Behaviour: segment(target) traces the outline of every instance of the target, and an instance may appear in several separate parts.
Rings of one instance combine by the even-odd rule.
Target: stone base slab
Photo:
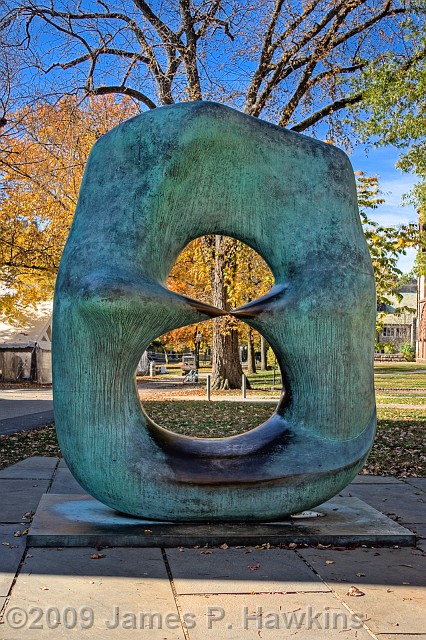
[[[273,545],[285,545],[291,543],[314,545],[322,544],[342,547],[366,545],[375,546],[415,546],[415,535],[356,497],[336,497],[315,509],[324,516],[292,519],[276,522],[255,523],[251,522],[233,523],[185,523],[150,521],[127,516],[114,511],[88,495],[68,494],[43,494],[27,538],[28,547],[75,547],[90,546],[141,547],[216,546],[224,544],[253,546],[269,543]]]

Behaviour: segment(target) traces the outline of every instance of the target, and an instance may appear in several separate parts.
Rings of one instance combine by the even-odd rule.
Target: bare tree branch
[[[330,29],[324,37],[319,42],[312,54],[309,61],[305,67],[304,71],[295,91],[284,108],[278,124],[285,127],[300,101],[307,91],[312,89],[314,85],[319,83],[323,78],[330,77],[335,77],[341,73],[352,73],[362,68],[365,64],[352,65],[351,67],[341,68],[334,68],[332,72],[328,70],[323,72],[312,78],[312,75],[318,63],[330,49],[330,45],[336,32],[344,21],[351,8],[348,8],[338,16],[337,16]]]
[[[155,109],[157,106],[150,98],[141,92],[131,88],[119,85],[112,85],[110,86],[103,86],[90,89],[91,90],[86,92],[90,95],[97,95],[120,94],[125,95],[133,98],[143,103],[150,109]]]
[[[105,47],[93,50],[93,54],[97,57],[100,55],[109,55],[119,57],[134,59],[148,65],[150,63],[150,59],[146,56],[125,50]],[[56,62],[45,71],[48,72],[54,68],[60,67],[61,69],[66,70],[76,66],[91,59],[93,55],[85,54],[67,62]]]
[[[298,132],[304,131],[331,114],[336,112],[351,105],[359,103],[362,99],[363,95],[361,91],[357,93],[335,101],[325,106],[297,124],[291,127],[291,130]]]
[[[270,71],[270,66],[272,58],[279,42],[287,38],[314,10],[321,0],[313,0],[308,4],[306,8],[295,20],[290,23],[277,41],[273,43],[272,39],[276,29],[277,23],[282,11],[284,0],[276,0],[270,22],[266,30],[261,53],[259,64],[254,73],[248,90],[244,110],[247,113],[252,113],[252,108],[256,101],[256,97],[263,81]]]
[[[198,19],[203,21],[203,23],[199,29],[197,34],[198,38],[202,37],[206,34],[207,30],[211,24],[219,24],[223,27],[226,34],[233,40],[233,37],[229,29],[229,24],[225,21],[218,19],[216,16],[221,4],[221,0],[214,0],[208,12],[199,17]]]
[[[171,78],[167,77],[160,65],[152,47],[148,43],[143,31],[132,18],[121,12],[85,12],[79,13],[63,12],[51,9],[28,5],[21,8],[20,13],[32,17],[37,16],[57,30],[79,40],[85,47],[88,53],[71,62],[67,68],[71,67],[74,61],[76,65],[92,59],[92,67],[88,73],[87,82],[89,90],[99,53],[108,53],[114,55],[109,51],[99,51],[104,47],[92,49],[85,39],[71,27],[73,21],[99,20],[117,20],[125,22],[134,34],[143,50],[145,55],[137,54],[140,61],[148,65],[155,78],[163,105],[173,103],[170,88],[170,84],[179,65],[171,60],[173,64],[169,65],[168,74]],[[68,28],[62,26],[53,20],[57,17],[69,24]],[[128,56],[128,52],[120,51],[119,55]],[[59,64],[49,66],[50,70]],[[146,100],[141,101],[146,104]]]
[[[139,8],[146,19],[155,29],[163,42],[173,46],[180,51],[184,50],[184,45],[173,30],[167,26],[144,0],[133,0],[134,4]]]
[[[44,5],[32,0],[18,6],[18,0],[9,0],[16,5],[0,21],[0,25],[13,25],[21,17],[28,33],[26,47],[35,28],[34,19],[44,20],[48,27],[64,34],[64,41],[78,44],[77,48],[70,47],[75,57],[69,60],[56,60],[45,56],[44,71],[76,69],[74,90],[80,90],[84,84],[78,75],[80,68],[86,75],[86,94],[98,95],[116,92],[131,97],[151,109],[160,104],[171,104],[177,99],[199,100],[203,98],[203,81],[207,80],[212,88],[209,95],[246,97],[244,111],[256,117],[270,107],[279,124],[285,126],[301,111],[311,108],[310,103],[324,104],[326,92],[331,105],[345,99],[348,83],[337,84],[337,78],[356,73],[365,65],[358,58],[369,58],[364,52],[369,44],[376,46],[376,40],[382,38],[382,54],[388,37],[387,31],[377,34],[377,26],[385,19],[387,25],[397,26],[395,17],[411,11],[411,6],[399,4],[397,0],[377,0],[372,8],[366,0],[306,0],[301,7],[291,0],[275,0],[269,15],[262,3],[249,6],[232,5],[232,18],[225,13],[230,5],[221,0],[171,0],[165,3],[152,3],[146,0],[125,0],[119,4],[114,0],[87,0],[84,5],[75,0],[72,11],[57,10],[54,0]],[[214,36],[218,28],[232,39],[231,22],[234,28],[237,46],[250,45],[248,21],[251,15],[260,17],[264,30],[254,30],[260,57],[255,69],[245,69],[243,73],[251,75],[249,86],[235,89],[218,75],[220,64],[215,68],[214,56],[227,54],[214,47]],[[244,53],[242,47],[232,61],[234,74]],[[105,65],[106,57],[119,61],[119,67]],[[43,57],[37,69],[43,69]],[[110,75],[109,68],[113,69],[114,77]]]
[[[292,73],[293,73],[295,68],[299,68],[312,59],[313,53],[305,57],[303,62],[291,62],[292,57],[301,50],[309,42],[313,41],[315,37],[323,31],[328,24],[332,23],[330,29],[334,34],[335,26],[332,22],[334,20],[339,27],[344,21],[344,18],[358,6],[366,2],[366,0],[353,0],[348,4],[346,0],[342,0],[333,4],[332,9],[319,22],[315,23],[311,29],[306,31],[296,43],[293,47],[285,51],[277,65],[274,66],[274,71],[272,77],[267,81],[264,89],[258,97],[249,114],[256,116],[260,114],[272,92],[278,84]],[[327,38],[328,31],[324,37]]]

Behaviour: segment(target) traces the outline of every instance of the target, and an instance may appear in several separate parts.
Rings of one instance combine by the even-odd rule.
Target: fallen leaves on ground
[[[172,431],[189,436],[209,438],[218,438],[236,435],[251,430],[268,419],[274,411],[274,405],[267,404],[244,402],[170,401],[145,401],[143,405],[145,410],[154,422]]]
[[[348,596],[359,597],[363,596],[366,594],[363,592],[355,586],[351,586],[348,592],[347,593]]]
[[[374,443],[363,472],[374,475],[385,475],[401,477],[414,477],[426,475],[426,443],[424,435],[426,412],[422,410],[400,409],[381,409],[378,413],[378,420],[377,431]]]
[[[53,423],[40,428],[8,435],[0,436],[0,470],[30,456],[61,456],[59,447],[56,436],[56,432]]]

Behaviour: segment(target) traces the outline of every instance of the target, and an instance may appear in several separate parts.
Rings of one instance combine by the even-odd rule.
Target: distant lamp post
[[[198,333],[198,328],[196,328],[194,339],[195,341],[195,367],[198,371],[199,367],[200,347],[201,342],[203,337],[201,333]]]

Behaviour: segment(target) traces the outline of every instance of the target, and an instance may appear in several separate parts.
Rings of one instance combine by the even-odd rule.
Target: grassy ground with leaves
[[[20,432],[13,434],[0,436],[0,470],[30,456],[61,456],[60,450],[57,441],[55,428],[53,423],[44,427],[28,431]]]
[[[154,421],[170,430],[190,436],[205,437],[224,437],[238,434],[253,428],[267,419],[273,411],[273,405],[245,402],[173,401],[144,401],[144,408]],[[426,441],[425,437],[426,409],[407,409],[379,409],[377,436],[363,473],[382,475],[407,476],[426,476]],[[49,425],[40,429],[0,437],[0,469],[32,455],[61,455],[57,442],[54,426]]]
[[[375,475],[390,475],[400,477],[413,477],[426,476],[426,441],[425,437],[426,417],[426,408],[421,410],[409,409],[392,409],[380,408],[378,412],[377,434],[363,473]]]
[[[363,473],[403,476],[426,476],[426,449],[424,432],[426,420],[426,366],[418,363],[400,362],[394,363],[375,363],[375,382],[378,405],[404,404],[402,409],[379,407],[377,437]],[[200,437],[224,437],[238,434],[253,428],[267,419],[273,411],[273,405],[244,402],[220,402],[165,400],[159,396],[158,400],[145,401],[144,405],[149,415],[159,424],[178,433]],[[0,437],[0,469],[32,455],[61,456],[53,424],[42,428]],[[249,376],[254,389],[253,396],[270,389],[274,382],[272,370]],[[177,365],[170,369],[170,376],[178,376],[181,368]],[[276,389],[271,395],[278,397],[278,371],[276,371]],[[234,390],[222,395],[235,395]],[[196,394],[196,389],[192,387],[189,391]],[[206,392],[199,389],[200,396]],[[416,408],[421,405],[425,408]]]

